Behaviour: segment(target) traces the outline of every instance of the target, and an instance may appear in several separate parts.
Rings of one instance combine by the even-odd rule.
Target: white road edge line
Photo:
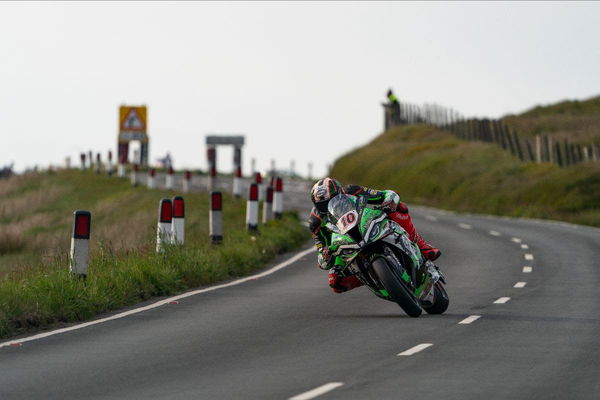
[[[524,266],[523,269],[523,273],[531,273],[533,269],[531,266]]]
[[[490,235],[495,236],[501,236],[501,233],[493,230],[490,230],[489,233]]]
[[[316,388],[293,397],[289,398],[289,400],[309,400],[317,397],[326,393],[343,385],[343,383],[339,382],[331,382]]]
[[[516,243],[521,243],[522,241],[522,239],[514,237],[511,240]]]
[[[494,304],[503,304],[509,301],[510,299],[510,297],[502,297],[500,298],[495,301],[494,300]]]
[[[459,324],[470,324],[480,318],[482,317],[479,315],[472,315],[459,322]]]
[[[521,244],[521,249],[529,249],[529,246],[526,244]]]
[[[147,306],[142,307],[116,314],[112,316],[64,328],[27,337],[0,343],[0,348],[16,345],[31,341],[37,340],[51,336],[76,330],[114,320],[122,318],[165,305],[175,301],[200,294],[242,284],[248,281],[259,279],[274,273],[292,264],[308,254],[317,250],[314,246],[297,254],[285,261],[261,273],[253,275],[230,282],[206,288],[188,292],[156,302]]]
[[[463,223],[459,223],[458,225],[460,228],[469,230],[472,229],[472,226],[468,224]]]
[[[514,286],[514,288],[522,288],[526,286],[526,282],[517,282]]]
[[[534,259],[533,255],[529,253],[524,255],[525,260],[526,260],[530,261]]]
[[[397,354],[397,356],[410,356],[423,350],[429,347],[433,346],[433,344],[429,343],[424,343],[413,347],[403,352]]]

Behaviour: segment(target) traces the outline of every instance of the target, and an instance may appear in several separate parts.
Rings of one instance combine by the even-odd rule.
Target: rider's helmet
[[[332,198],[342,192],[342,188],[340,182],[332,178],[327,177],[316,182],[311,191],[311,199],[317,209],[321,213],[326,213],[329,201]]]

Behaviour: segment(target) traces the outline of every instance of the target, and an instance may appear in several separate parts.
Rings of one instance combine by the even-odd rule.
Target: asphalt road
[[[179,299],[177,304],[167,304],[122,318],[43,338],[0,348],[0,399],[287,399],[310,392],[299,399],[596,399],[600,398],[600,261],[600,229],[557,223],[452,214],[415,207],[411,211],[416,226],[426,239],[444,250],[439,264],[446,274],[451,303],[447,312],[440,316],[407,317],[397,305],[376,298],[365,287],[336,295],[328,288],[326,274],[315,267],[315,253],[310,252],[288,266],[258,279]],[[305,204],[306,192],[287,193],[286,204]],[[292,256],[288,254],[272,264],[278,264]]]

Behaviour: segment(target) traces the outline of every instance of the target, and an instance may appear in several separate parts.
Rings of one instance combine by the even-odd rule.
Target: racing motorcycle
[[[447,310],[449,303],[449,297],[444,287],[445,279],[438,267],[433,262],[424,259],[417,245],[410,240],[406,231],[398,224],[389,218],[383,211],[367,207],[366,198],[343,194],[339,194],[331,199],[328,205],[328,227],[332,232],[331,252],[335,259],[334,270],[343,277],[354,275],[377,296],[383,299],[395,302],[411,317],[419,317],[423,309],[429,314],[441,314]]]

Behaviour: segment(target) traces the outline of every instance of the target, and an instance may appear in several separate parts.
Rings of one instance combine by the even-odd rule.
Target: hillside
[[[561,140],[568,139],[574,143],[585,145],[593,143],[600,143],[600,96],[585,100],[569,100],[546,106],[538,106],[521,114],[505,116],[502,120],[509,126],[515,129],[523,136],[529,136],[537,134],[546,134]]]
[[[562,168],[549,164],[524,163],[496,145],[479,142],[465,142],[446,132],[424,125],[411,125],[394,128],[384,133],[365,146],[350,152],[336,161],[330,174],[344,182],[351,182],[373,187],[397,190],[403,200],[411,204],[418,204],[458,211],[554,219],[589,225],[600,226],[600,164],[580,164],[574,167]]]

